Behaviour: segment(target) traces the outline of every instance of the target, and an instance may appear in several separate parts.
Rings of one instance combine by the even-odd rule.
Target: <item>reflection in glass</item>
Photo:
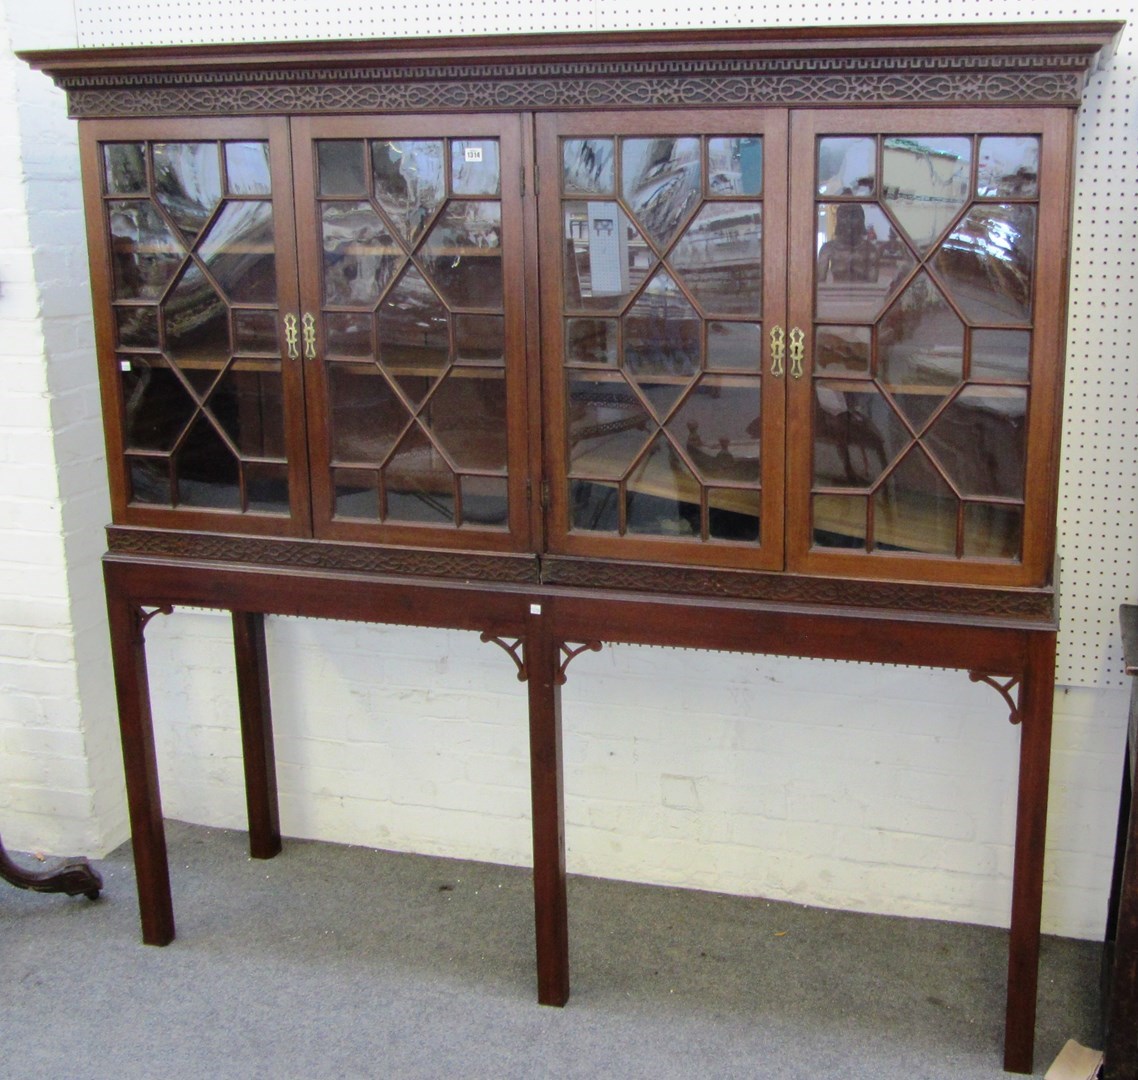
[[[452,194],[472,196],[478,195],[495,196],[500,193],[500,170],[498,141],[494,139],[452,139],[451,148]]]
[[[700,491],[697,480],[661,432],[635,468],[627,483],[625,499],[627,530],[633,533],[644,533],[674,537],[700,537],[701,528]]]
[[[420,401],[435,378],[448,365],[450,345],[447,310],[419,272],[411,266],[390,291],[380,308],[378,318],[378,341],[380,359],[414,403]]]
[[[614,182],[614,144],[611,138],[594,138],[590,139],[563,139],[563,165],[562,192],[567,195],[584,194],[612,195]]]
[[[224,374],[206,403],[209,411],[224,429],[243,457],[266,457],[285,458],[285,443],[283,387],[278,363],[263,361],[255,364],[232,365]]]
[[[323,277],[325,302],[329,304],[373,307],[392,278],[404,257],[379,216],[371,205],[365,202],[331,202],[322,204]]]
[[[868,499],[863,495],[818,494],[812,498],[813,521],[812,538],[814,545],[822,547],[864,550],[866,545]]]
[[[955,555],[958,501],[946,482],[919,448],[914,448],[888,476],[874,495],[874,534],[875,546],[889,549],[950,556]]]
[[[233,313],[237,352],[247,354],[265,354],[280,355],[277,334],[277,313],[268,311],[236,310]]]
[[[115,299],[159,299],[185,257],[185,251],[155,207],[150,202],[116,201],[107,203]]]
[[[707,367],[712,370],[728,370],[758,373],[761,367],[762,353],[761,325],[753,322],[727,322],[713,321],[708,324],[707,339]]]
[[[871,328],[861,326],[817,326],[815,332],[815,354],[814,369],[821,374],[839,375],[870,374]]]
[[[815,387],[814,433],[814,483],[815,487],[867,488],[877,480],[887,467],[911,442],[911,435],[881,393],[865,381],[843,380],[819,380]]]
[[[818,319],[836,322],[868,322],[876,318],[888,298],[900,287],[916,265],[912,252],[898,236],[885,212],[876,204],[846,203],[820,203],[818,207],[816,305]]]
[[[452,201],[445,208],[420,250],[425,269],[445,300],[453,307],[498,310],[503,307],[503,285],[501,255],[501,207],[498,202]]]
[[[711,314],[761,316],[762,302],[762,220],[760,203],[706,203],[685,230],[669,256],[669,261],[705,311]]]
[[[979,197],[1000,198],[1037,198],[1039,191],[1038,183],[1040,144],[1038,136],[990,136],[980,139],[976,193]]]
[[[322,321],[325,351],[330,356],[367,358],[375,355],[371,336],[372,320],[371,315],[361,312],[325,312]]]
[[[332,469],[332,477],[334,496],[334,513],[337,518],[352,518],[370,520],[379,520],[378,475],[372,470]]]
[[[453,473],[419,425],[414,425],[396,448],[383,472],[386,500],[386,518],[401,521],[440,524],[454,524],[455,493]]]
[[[658,246],[666,246],[700,198],[702,188],[699,138],[690,137],[680,138],[657,137],[653,138],[627,138],[622,140],[622,194],[634,217]]]
[[[103,146],[105,174],[105,187],[107,194],[141,194],[147,190],[147,186],[144,143],[110,143]]]
[[[974,322],[1000,324],[1030,321],[1033,283],[1036,207],[1031,205],[975,205],[941,245],[935,259],[935,267],[947,279],[952,297],[959,304],[967,318]]]
[[[713,137],[708,139],[708,155],[709,163],[708,194],[715,196],[756,196],[762,193],[763,160],[761,137]]]
[[[508,483],[505,477],[465,475],[460,477],[460,490],[462,501],[462,524],[467,525],[476,525],[484,527],[508,527]]]
[[[199,507],[237,510],[241,508],[240,465],[212,424],[202,415],[191,429],[174,456],[177,480],[177,498],[180,504]]]
[[[168,295],[161,307],[164,325],[167,352],[187,370],[191,369],[195,361],[213,365],[231,355],[229,309],[196,264],[190,263]]]
[[[624,475],[656,426],[631,388],[622,378],[590,377],[582,373],[568,378],[568,444],[571,474],[617,480]]]
[[[155,190],[157,199],[183,233],[192,238],[199,232],[222,196],[220,166],[217,143],[181,143],[153,144]]]
[[[624,364],[626,370],[639,379],[663,375],[679,376],[678,387],[682,392],[682,385],[700,366],[700,345],[701,323],[698,314],[667,272],[661,269],[649,283],[623,319]]]
[[[282,463],[246,462],[244,466],[248,510],[252,511],[274,513],[286,513],[290,510],[288,488],[288,467]]]
[[[971,138],[918,135],[889,137],[884,140],[882,181],[884,201],[919,251],[926,252],[944,231],[969,199],[972,144]]]
[[[977,329],[972,331],[971,366],[971,378],[994,381],[1027,381],[1029,372],[1031,333],[1026,330],[985,330]]]
[[[616,532],[619,526],[620,487],[616,484],[585,480],[571,479],[569,485],[569,499],[572,530]]]
[[[567,202],[563,204],[565,227],[564,298],[567,309],[583,308],[596,311],[618,312],[624,305],[630,294],[638,288],[655,259],[643,238],[616,202]]]
[[[759,380],[704,376],[668,422],[668,429],[676,442],[683,446],[702,480],[717,483],[745,485],[758,484],[760,477],[760,389]]]
[[[132,450],[170,451],[197,410],[196,404],[174,372],[162,362],[156,363],[152,358],[133,357],[127,362],[131,366],[121,374],[122,397],[124,409],[125,446]]]
[[[1024,489],[1027,388],[970,386],[964,389],[935,421],[924,440],[949,478],[964,496],[1022,498]]]
[[[271,188],[268,142],[228,142],[223,144],[226,163],[227,195],[269,195]]]
[[[964,538],[963,553],[965,557],[1020,559],[1022,550],[1023,516],[1021,507],[1003,504],[981,503],[966,503],[964,507]]]
[[[432,396],[425,410],[425,419],[429,430],[458,469],[488,472],[506,472],[506,400],[504,372],[472,371],[461,369],[452,369]]]
[[[824,196],[847,195],[864,197],[874,195],[876,187],[876,142],[875,138],[831,136],[818,139],[817,158],[817,193]]]
[[[332,459],[335,463],[382,464],[411,419],[409,414],[388,383],[372,365],[330,363],[328,367]]]
[[[618,356],[618,322],[614,319],[575,318],[566,320],[566,336],[565,363],[572,365],[596,365],[616,368]]]
[[[164,456],[160,458],[130,456],[126,458],[129,475],[131,501],[146,504],[171,506],[173,501],[169,470],[169,459]]]
[[[124,306],[115,308],[116,328],[116,342],[120,347],[133,348],[158,348],[159,343],[158,338],[157,309],[151,306]]]
[[[318,194],[322,196],[354,196],[362,198],[369,194],[364,156],[365,144],[359,140],[322,140],[316,143],[318,170]]]
[[[739,490],[715,488],[708,491],[708,534],[711,539],[741,542],[757,542],[760,537],[760,526],[762,493],[757,490]]]
[[[892,394],[895,401],[915,429],[923,426],[963,377],[964,326],[925,272],[921,272],[887,311],[878,328],[878,374],[882,383]]]
[[[276,287],[272,204],[267,201],[228,201],[212,224],[198,250],[211,273],[232,303],[276,303]]]
[[[373,186],[375,198],[403,239],[412,244],[417,240],[446,196],[442,140],[384,140],[371,143]]]
[[[496,366],[505,365],[504,317],[492,315],[458,314],[455,318],[455,337],[456,361],[461,364],[472,364]]]

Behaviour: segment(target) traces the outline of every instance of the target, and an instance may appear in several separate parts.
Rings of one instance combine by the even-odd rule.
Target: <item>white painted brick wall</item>
[[[997,694],[962,674],[621,647],[576,658],[564,694],[568,866],[575,872],[791,899],[817,904],[999,924],[1008,919],[1018,737]],[[0,67],[0,355],[0,761],[0,830],[29,847],[91,835],[113,843],[122,833],[121,787],[97,568],[107,501],[100,452],[73,136],[58,98],[17,67],[5,49]],[[289,835],[522,864],[531,859],[524,689],[507,657],[472,635],[272,618],[269,645],[283,829]],[[172,817],[241,829],[245,813],[228,617],[179,611],[148,625],[150,669],[165,810]],[[1090,938],[1102,934],[1126,705],[1122,690],[1078,690],[1058,694],[1044,917],[1047,930]],[[21,47],[75,43],[71,4],[5,0],[11,33]],[[271,17],[309,17],[310,8],[280,0]],[[132,7],[150,18],[162,5]]]

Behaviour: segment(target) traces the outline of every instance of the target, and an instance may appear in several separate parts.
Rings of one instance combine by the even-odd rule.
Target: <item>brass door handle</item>
[[[804,331],[797,327],[793,327],[789,333],[789,348],[791,363],[791,376],[797,380],[801,378],[804,372],[803,362],[804,358]]]
[[[299,358],[298,344],[298,321],[296,315],[292,313],[284,315],[285,337],[288,358],[294,360]]]
[[[316,360],[316,342],[315,321],[312,313],[305,313],[302,320],[302,324],[304,347],[304,354],[306,359],[311,360]]]
[[[770,331],[771,366],[769,371],[773,377],[780,378],[784,374],[785,340],[785,334],[782,327],[775,325]]]

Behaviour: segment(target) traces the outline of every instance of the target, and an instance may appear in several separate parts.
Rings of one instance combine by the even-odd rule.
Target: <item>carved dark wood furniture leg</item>
[[[1025,633],[1025,668],[1020,689],[1020,755],[1008,976],[1004,1067],[1008,1072],[1032,1073],[1036,1013],[1043,876],[1055,668],[1056,634],[1042,631]]]
[[[0,839],[0,878],[18,888],[47,893],[61,892],[70,896],[85,895],[90,899],[97,899],[103,886],[101,876],[91,867],[86,859],[81,857],[49,860],[42,869],[30,869],[19,866],[10,859]]]
[[[141,607],[118,590],[110,566],[105,571],[114,674],[118,706],[143,940],[146,944],[164,945],[173,940],[175,933],[166,844],[162,814],[146,666]]]
[[[539,1003],[548,1005],[563,1006],[569,998],[569,967],[561,719],[561,651],[541,613],[541,605],[534,605],[528,619],[525,637],[525,664],[528,685],[534,856],[534,894]]]
[[[281,840],[264,621],[263,614],[233,611],[232,617],[249,828],[250,857],[260,859],[272,858],[281,851]]]

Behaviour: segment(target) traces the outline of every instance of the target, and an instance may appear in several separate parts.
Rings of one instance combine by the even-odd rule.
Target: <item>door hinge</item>
[[[550,504],[550,490],[549,481],[542,479],[540,486],[540,506],[543,511],[548,511]]]
[[[521,196],[524,197],[526,193],[526,168],[524,164],[520,168],[520,176]]]
[[[533,192],[536,197],[540,192],[540,167],[535,163],[533,167],[534,175],[533,188]]]

